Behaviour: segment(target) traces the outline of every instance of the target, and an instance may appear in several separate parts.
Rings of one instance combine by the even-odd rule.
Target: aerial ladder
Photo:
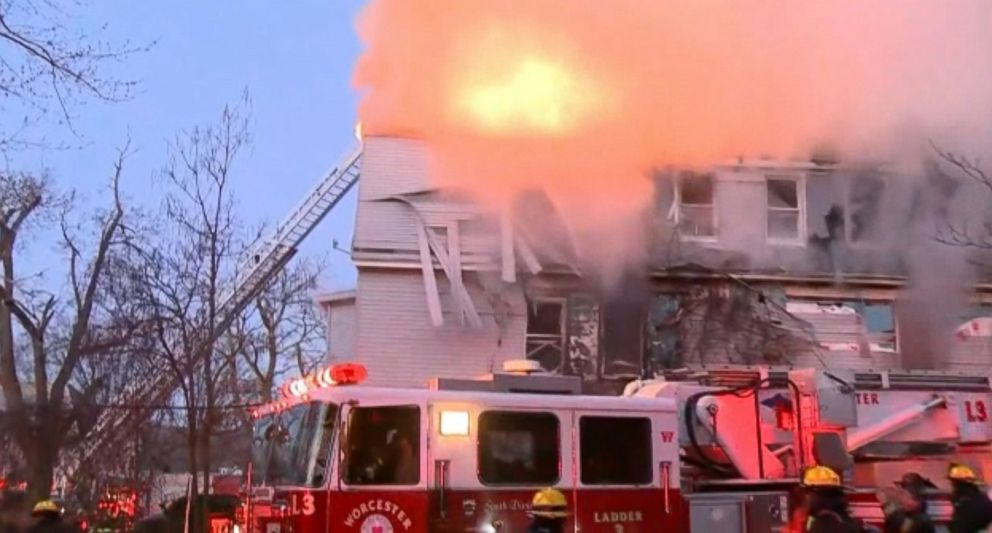
[[[360,143],[344,154],[335,166],[331,168],[284,222],[277,227],[271,236],[256,243],[236,272],[234,281],[221,292],[213,323],[209,325],[206,315],[199,317],[203,333],[199,345],[209,347],[230,326],[233,321],[290,261],[303,241],[358,181],[360,174],[362,147]],[[125,439],[147,415],[146,409],[107,410],[100,414],[87,439],[65,466],[64,473],[71,475],[88,462],[97,450],[107,449]],[[177,378],[170,373],[161,373],[154,379],[133,381],[113,399],[112,405],[148,406],[166,402],[179,386]],[[193,355],[193,367],[203,364],[212,351],[205,349]]]

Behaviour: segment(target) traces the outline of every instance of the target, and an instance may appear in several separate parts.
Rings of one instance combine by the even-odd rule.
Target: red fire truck
[[[951,459],[986,467],[992,428],[985,414],[991,397],[988,378],[919,372],[852,373],[839,371],[725,367],[676,372],[630,384],[623,396],[582,396],[579,378],[535,373],[529,367],[479,380],[440,379],[425,389],[384,389],[358,385],[366,371],[358,365],[338,365],[286,384],[283,399],[256,411],[251,484],[246,500],[246,528],[262,533],[363,532],[524,531],[532,493],[546,486],[556,487],[570,499],[569,531],[634,532],[683,531],[765,532],[782,530],[788,519],[790,495],[803,467],[816,462],[842,471],[853,490],[854,511],[864,520],[878,524],[882,517],[876,489],[898,478],[908,467],[936,477]],[[947,521],[946,495],[935,494],[931,509],[938,521]]]
[[[637,532],[684,529],[688,517],[679,490],[676,402],[660,398],[589,397],[576,394],[579,383],[567,377],[503,374],[490,381],[440,381],[431,390],[407,390],[339,386],[361,376],[361,369],[338,366],[314,377],[290,383],[285,390],[290,398],[259,411],[255,435],[257,449],[252,475],[255,481],[275,488],[272,500],[261,503],[256,491],[249,511],[258,530],[271,533],[290,523],[293,531],[392,532],[465,531],[524,531],[528,522],[527,512],[534,491],[554,485],[567,495],[575,512],[572,521],[584,531]]]

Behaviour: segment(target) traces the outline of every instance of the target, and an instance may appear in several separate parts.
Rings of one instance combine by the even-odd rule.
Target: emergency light
[[[341,363],[320,370],[314,373],[290,381],[282,387],[282,395],[287,398],[301,398],[306,396],[312,391],[342,385],[358,384],[367,378],[367,371],[363,365],[355,363]]]
[[[312,391],[337,386],[359,384],[367,378],[367,370],[363,365],[356,363],[340,363],[325,368],[303,377],[292,379],[280,388],[282,398],[253,410],[251,414],[255,418],[271,413],[281,411],[290,407],[300,400],[306,399]]]

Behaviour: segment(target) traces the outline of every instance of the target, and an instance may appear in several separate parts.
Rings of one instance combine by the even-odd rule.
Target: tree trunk
[[[197,415],[194,407],[188,407],[187,412],[187,441],[191,489],[187,495],[188,497],[192,497],[192,501],[188,502],[188,507],[190,515],[186,518],[190,520],[190,531],[195,532],[204,531],[196,517],[203,517],[202,510],[199,506],[199,478],[198,474],[199,470],[199,466],[198,456],[199,452]]]
[[[27,493],[32,504],[50,498],[54,480],[54,469],[57,455],[54,443],[43,438],[37,440],[24,450],[28,459]]]

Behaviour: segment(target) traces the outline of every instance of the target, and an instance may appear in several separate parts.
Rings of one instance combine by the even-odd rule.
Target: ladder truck
[[[584,395],[581,377],[545,374],[519,360],[485,379],[436,379],[423,389],[387,389],[361,385],[368,372],[359,365],[340,363],[286,384],[280,399],[255,411],[253,469],[241,518],[247,533],[407,531],[414,533],[460,531],[513,532],[526,530],[530,500],[536,490],[550,485],[565,494],[570,509],[565,531],[609,532],[754,533],[785,531],[794,509],[802,468],[821,463],[842,472],[855,518],[880,527],[884,518],[878,491],[911,470],[929,477],[940,487],[929,496],[929,511],[940,526],[948,522],[951,510],[944,473],[950,460],[989,471],[992,430],[986,413],[992,394],[988,376],[920,371],[855,372],[822,368],[704,367],[668,371],[650,380],[631,382],[622,396]]]
[[[198,344],[204,347],[210,347],[230,324],[288,263],[296,253],[299,246],[357,182],[360,175],[362,146],[360,142],[345,153],[291,213],[268,238],[259,241],[252,247],[246,259],[238,267],[234,281],[221,292],[213,324],[209,324],[206,315],[199,316],[202,332]],[[80,471],[97,451],[110,449],[125,440],[147,416],[147,411],[140,409],[119,411],[107,409],[101,413],[83,445],[62,466],[67,477]],[[130,384],[113,399],[112,404],[137,405],[153,405],[167,401],[179,385],[170,373],[161,373],[152,379],[136,380]],[[198,350],[199,358],[193,361],[196,366],[202,364],[210,350]]]

